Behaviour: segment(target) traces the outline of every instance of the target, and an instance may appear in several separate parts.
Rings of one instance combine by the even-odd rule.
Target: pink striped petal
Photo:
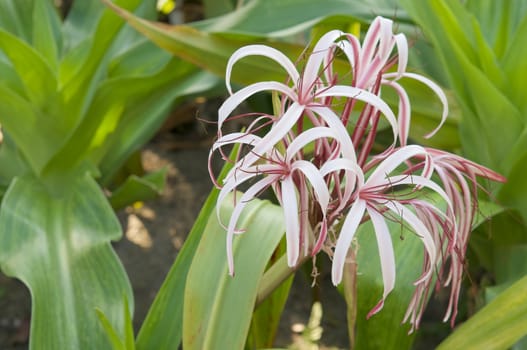
[[[383,216],[376,210],[368,206],[366,209],[369,215],[373,225],[377,241],[383,279],[384,290],[382,298],[376,306],[368,313],[367,318],[371,317],[382,309],[385,300],[390,292],[394,289],[396,273],[395,264],[395,257],[390,232]]]

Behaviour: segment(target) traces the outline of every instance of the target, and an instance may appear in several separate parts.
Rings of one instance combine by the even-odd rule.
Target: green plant
[[[189,64],[173,58],[128,28],[123,28],[123,20],[107,9],[98,1],[75,1],[65,20],[61,19],[52,1],[28,0],[5,0],[0,3],[0,121],[4,141],[0,147],[0,182],[3,196],[0,211],[0,265],[4,273],[22,280],[30,290],[32,298],[31,349],[104,349],[110,346],[105,336],[94,336],[103,330],[95,311],[97,307],[121,335],[125,326],[123,298],[127,300],[129,312],[133,311],[132,291],[126,274],[109,241],[121,238],[121,227],[100,185],[109,185],[114,175],[130,156],[155,133],[170,107],[185,95],[203,91],[213,87],[217,80]],[[117,205],[150,197],[163,187],[163,171],[140,178],[132,175],[120,188],[114,188],[115,197],[109,199]],[[155,19],[157,13],[151,1],[121,1],[117,3],[145,18]]]

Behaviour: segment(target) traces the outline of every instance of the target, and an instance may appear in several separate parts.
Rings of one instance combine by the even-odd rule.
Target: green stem
[[[355,346],[356,332],[357,304],[357,274],[356,251],[356,247],[353,247],[349,250],[348,257],[351,262],[344,265],[343,284],[344,295],[347,306],[347,315],[348,333],[350,345],[350,349],[354,349]]]
[[[279,258],[277,262],[270,267],[263,275],[259,285],[258,290],[255,306],[257,307],[259,305],[279,286],[310,258],[310,256],[305,256],[300,259],[295,267],[289,267],[287,263],[287,255],[284,255]]]

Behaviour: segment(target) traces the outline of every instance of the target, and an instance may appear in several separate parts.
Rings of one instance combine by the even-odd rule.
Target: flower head
[[[453,154],[408,143],[411,109],[409,96],[398,80],[405,78],[414,79],[428,86],[438,97],[444,106],[440,125],[427,136],[431,136],[440,128],[448,113],[446,96],[436,83],[418,74],[406,72],[408,53],[407,41],[403,34],[393,35],[391,20],[378,17],[372,23],[362,43],[353,35],[336,31],[329,31],[315,44],[302,70],[298,70],[286,56],[277,50],[263,45],[251,45],[237,50],[229,60],[226,74],[227,88],[231,95],[219,109],[218,138],[211,150],[211,155],[230,145],[241,145],[232,168],[220,185],[219,203],[243,184],[249,187],[236,200],[234,210],[227,225],[227,251],[230,274],[234,272],[232,242],[234,235],[243,233],[243,228],[238,227],[239,217],[247,203],[267,189],[273,190],[282,207],[285,220],[288,264],[295,267],[300,258],[325,251],[333,258],[332,281],[336,285],[341,282],[346,259],[359,225],[371,219],[377,240],[385,291],[379,302],[371,311],[369,317],[381,310],[385,300],[395,285],[395,258],[387,220],[397,220],[413,230],[424,245],[423,272],[415,282],[416,290],[404,319],[417,328],[435,275],[438,285],[451,286],[451,296],[445,319],[455,319],[467,243],[477,206],[477,176],[500,182],[506,179],[491,170]],[[257,82],[233,93],[230,83],[231,70],[238,60],[251,55],[266,56],[280,65],[289,77],[282,82],[269,81]],[[273,115],[262,114],[231,115],[236,107],[252,95],[264,91],[272,91],[278,94],[280,105]],[[385,119],[393,135],[393,141],[383,152],[372,152],[381,118]],[[382,88],[393,88],[399,97],[397,117],[381,96]],[[351,75],[351,82],[340,84],[335,63],[338,57],[344,57]],[[223,125],[233,118],[248,120],[245,131],[223,134]]]

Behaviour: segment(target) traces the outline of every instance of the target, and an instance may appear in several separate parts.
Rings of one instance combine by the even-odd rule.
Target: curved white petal
[[[211,152],[215,151],[219,148],[231,144],[238,144],[255,145],[259,143],[262,138],[256,135],[250,133],[244,132],[234,132],[229,134],[224,135],[215,141],[211,148]]]
[[[408,57],[408,45],[406,37],[404,34],[401,33],[394,36],[395,42],[397,47],[398,57],[398,65],[397,72],[398,76],[402,76],[405,72],[407,67]]]
[[[381,310],[385,300],[390,292],[394,289],[396,276],[395,259],[391,236],[387,225],[383,216],[376,210],[370,207],[366,207],[367,211],[369,215],[373,225],[376,237],[379,253],[384,289],[383,296],[379,303],[372,309],[368,315],[369,317]]]
[[[347,253],[349,249],[354,236],[363,217],[366,206],[366,202],[361,199],[357,199],[349,211],[341,230],[337,241],[333,258],[332,269],[332,283],[337,286],[341,281],[345,262],[346,262]]]
[[[267,164],[244,168],[236,164],[233,169],[231,169],[224,179],[224,183],[218,195],[216,208],[217,210],[217,216],[220,223],[221,223],[220,214],[220,207],[223,202],[229,194],[246,181],[257,176],[259,176],[267,172],[267,173],[281,169],[276,165],[269,165]]]
[[[391,87],[395,90],[398,95],[399,99],[398,110],[398,116],[397,118],[399,130],[399,138],[401,146],[406,146],[409,133],[410,124],[411,118],[411,106],[410,101],[408,95],[403,87],[399,84],[393,81],[384,79],[383,78],[382,83]]]
[[[359,88],[348,86],[336,85],[324,90],[316,95],[320,97],[330,97],[328,96],[337,97],[345,97],[359,100],[367,103],[381,111],[392,127],[394,140],[397,140],[398,128],[396,117],[393,112],[387,104],[380,97],[365,90]]]
[[[286,240],[287,248],[288,266],[292,267],[295,266],[298,260],[300,247],[300,230],[299,223],[298,202],[294,182],[290,177],[286,177],[281,184],[281,199],[284,215],[286,226]]]
[[[375,186],[382,184],[385,178],[387,178],[390,173],[407,160],[418,155],[427,155],[426,151],[423,147],[416,145],[411,145],[402,147],[383,160],[371,174],[366,182],[366,186],[370,187]]]
[[[450,198],[440,186],[428,178],[422,176],[416,175],[396,175],[387,177],[383,183],[377,185],[383,185],[383,184],[388,186],[393,185],[411,185],[419,187],[426,187],[430,189],[439,195],[447,204],[448,208],[452,209],[453,205]]]
[[[320,168],[320,172],[323,177],[330,173],[345,170],[345,178],[344,193],[338,207],[334,211],[338,213],[343,210],[348,203],[356,188],[359,189],[364,185],[364,175],[361,168],[357,163],[345,158],[339,158],[328,161]]]
[[[318,169],[311,163],[307,161],[303,160],[298,160],[293,163],[291,169],[292,171],[297,170],[301,171],[306,177],[309,181],[313,189],[322,210],[323,215],[325,216],[329,202],[330,198],[330,194],[323,177],[320,173]]]
[[[418,81],[424,84],[430,88],[438,97],[443,106],[443,110],[440,123],[432,132],[429,133],[424,137],[428,138],[432,137],[443,125],[447,117],[449,112],[448,101],[446,96],[444,92],[439,85],[434,82],[430,79],[418,74],[406,72],[401,74],[397,73],[389,73],[383,74],[383,78],[387,79],[392,78],[396,78],[405,77],[413,79]]]
[[[293,100],[297,99],[296,93],[289,87],[281,83],[270,81],[268,82],[261,82],[255,83],[243,88],[235,93],[228,97],[218,110],[218,129],[221,129],[224,122],[236,107],[237,107],[249,97],[259,92],[266,91],[277,91],[281,92],[289,97]]]
[[[336,136],[332,129],[327,127],[313,127],[306,130],[297,136],[295,138],[288,146],[286,152],[286,162],[290,162],[293,157],[302,149],[311,142],[319,139],[326,138],[330,137],[336,139]]]
[[[254,55],[267,57],[275,61],[283,67],[292,79],[294,84],[298,83],[299,74],[294,64],[280,51],[268,46],[262,45],[249,45],[236,50],[231,56],[227,64],[225,81],[228,90],[232,95],[232,89],[230,83],[230,79],[233,66],[237,61],[245,57]]]
[[[253,185],[244,193],[236,204],[231,214],[231,215],[227,231],[226,249],[227,253],[228,265],[230,275],[234,275],[234,264],[233,251],[232,247],[234,234],[237,232],[236,227],[237,223],[242,212],[250,200],[251,200],[261,191],[277,180],[278,176],[270,176],[262,179]]]
[[[346,128],[340,119],[331,109],[327,107],[322,107],[315,106],[308,108],[313,112],[319,115],[333,131],[336,137],[336,140],[340,143],[341,147],[341,152],[344,157],[352,160],[353,162],[357,161],[355,150],[350,136]]]
[[[407,222],[417,235],[422,241],[429,258],[431,266],[435,266],[437,262],[437,254],[436,245],[432,235],[424,223],[408,208],[396,201],[387,201],[383,204],[402,220],[402,221]],[[417,284],[431,277],[433,270],[431,267],[420,279],[414,283]]]
[[[295,102],[289,106],[288,110],[281,116],[269,131],[253,149],[252,152],[246,155],[245,160],[246,164],[250,165],[259,159],[276,145],[291,129],[296,123],[301,116],[305,107]]]
[[[332,30],[321,37],[314,47],[311,54],[310,54],[303,73],[301,85],[299,89],[303,95],[306,93],[313,90],[315,82],[319,79],[319,70],[329,49],[335,45],[335,41],[344,34],[338,30]]]

